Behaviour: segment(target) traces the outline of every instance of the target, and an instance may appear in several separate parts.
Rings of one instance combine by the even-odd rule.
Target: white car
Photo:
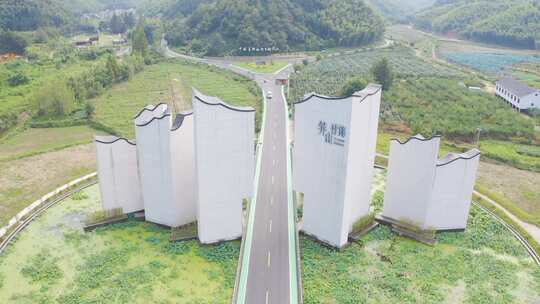
[[[271,91],[268,91],[267,94],[267,99],[272,99],[273,95]]]

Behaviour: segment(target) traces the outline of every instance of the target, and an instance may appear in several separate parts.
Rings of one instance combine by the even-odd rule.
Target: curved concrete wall
[[[313,95],[295,105],[295,134],[293,170],[294,191],[304,192],[303,231],[312,236],[335,247],[341,247],[347,243],[348,235],[355,221],[369,212],[371,185],[372,180],[381,92],[380,86],[372,85],[348,98],[334,98],[317,95]]]
[[[122,208],[125,213],[131,213],[145,209],[144,208],[139,180],[136,148],[135,144],[123,139],[111,136],[96,136],[95,140],[97,155],[98,175],[103,209],[108,210],[118,208]]]
[[[431,196],[434,183],[436,167],[440,142],[440,137],[435,137],[426,141],[423,137],[418,136],[410,138],[407,142],[402,143],[397,140],[392,140],[390,147],[390,155],[383,211],[382,216],[398,221],[405,221],[423,228],[428,228],[426,221],[427,211],[431,202]]]
[[[194,121],[193,112],[183,113],[177,115],[175,123],[171,132],[171,163],[174,193],[176,201],[176,206],[181,211],[176,220],[176,225],[182,225],[196,221],[197,217],[197,207],[195,194],[196,192],[195,152],[194,141]]]
[[[463,154],[451,154],[439,161],[436,170],[436,174],[432,198],[432,203],[429,209],[427,218],[428,226],[433,227],[438,230],[461,230],[466,228],[476,178],[476,174],[479,163],[480,152],[475,149]]]
[[[211,243],[238,238],[242,236],[242,199],[252,197],[255,159],[254,145],[255,113],[254,109],[233,107],[214,97],[205,96],[194,90],[193,97],[195,133],[196,170],[197,178],[198,224],[199,242],[204,243]]]

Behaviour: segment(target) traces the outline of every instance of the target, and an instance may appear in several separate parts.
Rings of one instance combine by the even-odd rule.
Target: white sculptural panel
[[[130,141],[112,136],[96,136],[95,140],[97,156],[98,174],[103,210],[108,210],[122,208],[124,213],[130,213],[143,210],[143,203],[139,180],[136,150],[136,145]]]
[[[194,90],[193,97],[195,128],[195,145],[197,184],[198,220],[199,242],[204,243],[210,243],[239,238],[242,234],[242,200],[252,196],[253,186],[255,153],[254,149],[255,109],[244,107],[233,107],[214,97],[205,96]]]

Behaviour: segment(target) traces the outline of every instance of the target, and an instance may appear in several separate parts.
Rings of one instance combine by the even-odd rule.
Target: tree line
[[[275,0],[271,1],[225,0],[202,1],[186,0],[176,0],[168,5],[158,1],[156,13],[164,18],[167,40],[173,45],[194,53],[213,56],[228,54],[238,54],[263,53],[271,51],[314,50],[337,46],[348,47],[369,44],[382,37],[384,30],[384,23],[381,17],[361,0],[336,0],[332,1],[314,0],[309,1],[301,0]]]

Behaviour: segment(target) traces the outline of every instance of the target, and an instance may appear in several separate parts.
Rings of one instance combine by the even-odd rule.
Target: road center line
[[[267,289],[266,294],[266,301],[265,299],[266,304],[270,303],[269,302],[269,292]]]
[[[270,204],[273,205],[273,201],[274,199],[272,195],[270,199]]]
[[[270,268],[271,262],[271,254],[269,250],[268,252],[267,260],[267,264],[268,268]]]
[[[270,220],[269,223],[269,231],[271,234],[272,230],[272,220]]]
[[[271,180],[272,186],[274,184],[275,180],[274,175],[273,177],[272,175]]]

